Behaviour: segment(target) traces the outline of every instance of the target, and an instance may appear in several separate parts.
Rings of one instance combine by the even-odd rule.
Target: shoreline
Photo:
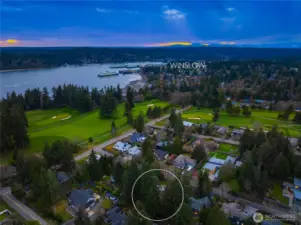
[[[28,68],[24,69],[26,68],[22,69],[12,69],[4,70],[0,70],[0,73],[10,72],[14,72],[27,71],[36,70],[47,69],[51,69],[55,67],[43,67],[41,68]]]

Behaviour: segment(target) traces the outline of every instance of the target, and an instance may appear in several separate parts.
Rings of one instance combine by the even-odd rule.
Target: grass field
[[[61,109],[45,110],[36,110],[27,112],[27,115],[29,124],[30,146],[26,149],[25,153],[35,153],[42,152],[46,141],[50,143],[55,140],[61,140],[68,139],[78,143],[87,142],[89,137],[93,137],[94,141],[94,144],[102,142],[111,138],[111,134],[110,134],[112,119],[99,119],[99,111],[98,109],[88,113],[82,114],[76,111],[66,108]],[[159,100],[151,100],[135,104],[135,108],[133,108],[133,117],[137,116],[141,112],[145,114],[149,105],[163,107],[168,106],[168,102],[164,102]],[[131,128],[126,123],[126,117],[123,116],[124,112],[124,103],[118,106],[118,111],[115,122],[119,134]],[[7,160],[9,157],[2,157],[2,162]]]
[[[282,192],[282,188],[280,183],[276,182],[273,187],[271,195],[272,198],[278,200],[282,203],[288,205],[289,203],[289,202],[288,198],[284,197]]]
[[[228,144],[221,143],[220,145],[219,143],[219,147],[218,151],[219,151],[231,154],[235,154],[239,151],[237,151],[237,146],[232,145]]]
[[[282,132],[286,135],[295,137],[299,137],[301,134],[301,125],[295,124],[290,121],[295,115],[291,115],[289,121],[284,121],[277,119],[278,113],[274,111],[260,110],[252,110],[252,114],[249,118],[241,115],[239,116],[232,116],[228,115],[225,111],[220,111],[220,119],[216,123],[217,125],[239,127],[250,127],[248,128],[261,127],[265,129],[265,130],[269,130],[272,126],[277,125]],[[188,121],[195,123],[200,123],[212,121],[212,110],[206,108],[198,110],[195,108],[186,111],[182,113],[183,120]]]

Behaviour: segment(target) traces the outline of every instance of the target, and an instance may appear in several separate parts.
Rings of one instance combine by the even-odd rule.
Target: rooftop
[[[91,190],[87,190],[75,189],[77,190],[73,190],[70,194],[69,199],[72,205],[76,206],[77,207],[86,206],[89,200],[95,199],[93,195],[93,191]]]
[[[165,158],[168,154],[166,151],[159,149],[155,149],[154,151],[156,155],[159,160],[164,160]]]
[[[225,160],[213,157],[211,157],[208,161],[211,163],[219,165],[224,165],[225,164]]]
[[[190,167],[194,167],[196,164],[195,160],[192,159],[188,157],[181,154],[182,155],[180,155],[174,160],[173,164],[178,167],[183,169],[184,168],[190,166]]]
[[[193,126],[194,124],[190,122],[186,121],[183,121],[183,125],[189,127]]]
[[[210,170],[211,171],[216,169],[217,165],[209,162],[205,164],[203,168],[204,169]]]
[[[196,211],[200,211],[202,208],[207,207],[211,205],[211,201],[210,201],[209,197],[199,198],[201,199],[196,199],[192,197],[190,199],[189,197],[190,203],[190,205],[192,209]]]
[[[62,171],[60,171],[56,173],[57,179],[61,184],[66,182],[70,179],[68,175],[64,172]]]
[[[294,185],[299,187],[299,188],[301,192],[301,179],[295,177],[294,180]]]

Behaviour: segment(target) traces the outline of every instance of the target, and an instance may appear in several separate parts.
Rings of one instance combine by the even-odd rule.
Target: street
[[[48,223],[43,219],[39,216],[32,210],[14,197],[14,196],[11,195],[11,191],[9,187],[5,187],[0,189],[0,195],[5,202],[12,208],[21,216],[26,220],[31,221],[29,220],[40,221],[38,222],[42,225],[47,225]]]
[[[291,215],[293,214],[291,210],[287,208],[281,208],[273,204],[266,204],[262,203],[262,204],[250,201],[246,199],[241,198],[236,196],[234,196],[228,193],[223,192],[222,198],[227,199],[230,201],[237,201],[244,204],[248,205],[257,209],[264,212],[268,213],[273,216],[278,216]],[[221,195],[221,191],[220,188],[213,188],[212,192],[213,192],[214,195],[219,196]]]

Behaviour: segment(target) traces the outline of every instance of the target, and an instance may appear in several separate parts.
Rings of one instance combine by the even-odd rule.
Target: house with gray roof
[[[70,180],[70,177],[63,171],[58,171],[56,174],[57,179],[60,184],[62,184]]]
[[[106,215],[107,217],[106,222],[110,223],[112,225],[125,225],[127,220],[127,218],[126,214],[124,214],[118,206],[117,206],[107,211]]]
[[[207,195],[206,197],[205,197],[198,199],[192,198],[194,197],[189,198],[190,204],[191,207],[193,211],[198,212],[199,212],[204,208],[209,207],[211,205],[211,201]]]
[[[73,209],[77,212],[82,208],[86,211],[89,211],[95,206],[96,202],[96,198],[95,198],[92,190],[87,190],[78,189],[71,191],[71,192],[69,196],[68,201],[72,208]]]

